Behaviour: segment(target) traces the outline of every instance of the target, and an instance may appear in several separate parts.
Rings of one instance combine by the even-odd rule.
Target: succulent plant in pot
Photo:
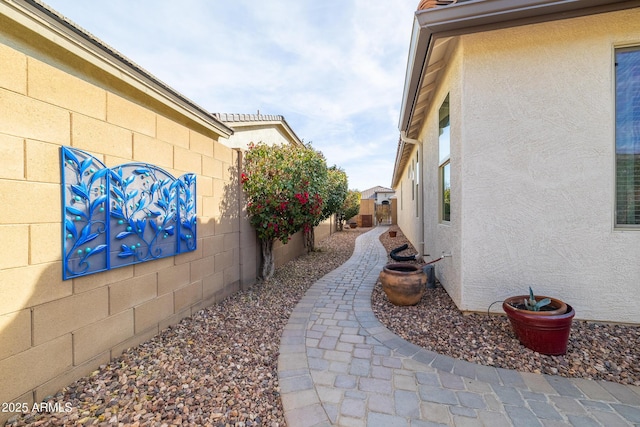
[[[553,315],[566,313],[567,309],[567,304],[558,299],[544,296],[539,296],[536,298],[531,287],[529,287],[529,296],[524,298],[521,306],[518,304],[513,307],[521,309],[523,308],[528,311],[536,312],[541,315]]]
[[[527,310],[534,311],[540,311],[540,308],[548,305],[552,302],[550,298],[546,297],[536,302],[536,300],[531,287],[529,287],[530,296],[524,300],[524,304]]]
[[[528,295],[511,296],[503,301],[503,308],[509,319],[516,336],[523,345],[542,354],[557,355],[566,353],[572,320],[575,315],[574,309],[569,305],[558,299],[545,296],[535,296],[530,286]]]

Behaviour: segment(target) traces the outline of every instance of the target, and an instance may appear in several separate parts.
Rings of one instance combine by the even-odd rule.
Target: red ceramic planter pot
[[[512,306],[511,303],[518,303],[528,296],[518,296],[506,299],[503,303],[503,309],[507,315],[511,323],[514,333],[522,344],[531,349],[540,353],[550,355],[560,355],[566,353],[571,326],[575,311],[570,305],[566,304],[567,309],[565,313],[557,314],[539,314],[542,312],[537,312],[518,309]],[[545,297],[536,297],[537,300]]]
[[[414,305],[419,302],[426,290],[427,276],[421,267],[413,264],[403,263],[390,263],[385,266],[379,276],[383,290],[392,304],[401,306]]]

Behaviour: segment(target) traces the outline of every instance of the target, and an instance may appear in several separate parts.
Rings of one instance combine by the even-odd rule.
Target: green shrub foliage
[[[274,241],[279,240],[283,243],[287,243],[293,234],[301,230],[312,236],[313,227],[322,220],[324,202],[327,192],[327,167],[323,154],[313,149],[310,144],[302,145],[268,145],[260,143],[249,147],[244,160],[244,169],[241,175],[241,183],[247,199],[247,212],[262,244],[263,258],[262,278],[267,279],[273,274],[273,259],[271,251]]]

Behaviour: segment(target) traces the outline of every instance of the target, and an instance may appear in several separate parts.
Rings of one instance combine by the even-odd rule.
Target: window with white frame
[[[640,228],[640,46],[631,48],[617,49],[615,53],[616,99],[616,205],[615,222],[617,227],[626,227]]]
[[[411,180],[412,196],[412,201],[415,201],[415,160],[412,160],[412,162],[410,168],[411,173],[410,176]]]
[[[440,191],[440,220],[446,222],[450,221],[451,204],[450,199],[451,184],[450,177],[450,126],[449,103],[449,95],[447,95],[439,110],[439,169]]]
[[[416,164],[415,173],[415,185],[416,201],[415,206],[416,210],[415,215],[416,213],[416,217],[419,217],[419,187],[420,177],[419,156],[419,150],[420,149],[416,150],[416,155],[415,166]]]

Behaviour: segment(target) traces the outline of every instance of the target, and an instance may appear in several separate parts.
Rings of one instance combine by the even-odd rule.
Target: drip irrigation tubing
[[[390,256],[391,258],[396,261],[411,261],[416,260],[416,255],[407,256],[397,255],[398,253],[403,251],[407,249],[409,244],[405,244],[403,245],[392,250],[391,249]]]
[[[412,261],[416,260],[417,254],[406,256],[398,255],[398,253],[403,251],[408,248],[408,243],[398,247],[390,251],[390,257],[396,261]],[[443,259],[444,255],[439,258],[426,263],[425,265],[433,264]]]

